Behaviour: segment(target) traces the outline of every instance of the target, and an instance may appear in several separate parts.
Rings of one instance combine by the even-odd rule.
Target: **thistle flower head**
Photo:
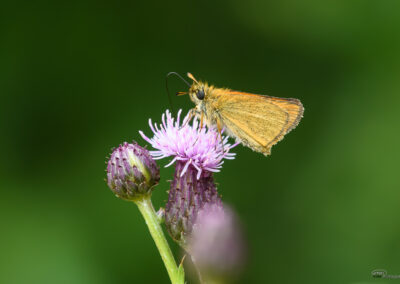
[[[107,184],[117,197],[128,200],[132,200],[144,194],[149,194],[160,180],[159,169],[156,163],[151,156],[148,150],[135,143],[125,143],[113,151],[108,162],[107,171]]]
[[[211,128],[200,128],[200,124],[198,120],[194,119],[192,125],[189,124],[190,112],[185,116],[182,123],[180,122],[181,110],[179,110],[176,120],[172,117],[171,113],[167,110],[162,116],[162,124],[158,125],[149,120],[149,124],[151,129],[154,134],[153,138],[148,138],[142,131],[138,131],[142,137],[156,149],[150,152],[154,159],[161,159],[167,157],[174,156],[173,160],[165,167],[172,165],[175,161],[181,161],[185,162],[185,167],[181,173],[182,177],[191,164],[197,171],[197,179],[199,179],[203,171],[214,172],[218,172],[222,165],[224,159],[234,159],[235,153],[230,153],[231,148],[235,147],[237,144],[232,145],[228,143],[228,137],[221,136],[218,132]]]
[[[184,175],[181,174],[185,167],[185,163],[181,161],[177,161],[175,169],[174,177],[171,183],[168,201],[165,208],[165,225],[171,237],[183,247],[185,248],[187,244],[187,236],[191,235],[193,224],[196,219],[198,211],[207,204],[217,204],[223,206],[219,195],[211,172],[203,172],[200,179],[196,179],[197,171],[192,165],[188,166]]]

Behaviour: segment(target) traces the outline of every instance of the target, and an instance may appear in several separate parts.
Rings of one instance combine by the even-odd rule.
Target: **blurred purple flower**
[[[229,277],[238,273],[244,265],[246,257],[246,248],[241,228],[239,224],[236,216],[230,208],[219,204],[206,204],[198,213],[188,244],[188,251],[191,255],[193,261],[203,275],[221,278]]]
[[[180,174],[183,176],[190,164],[197,170],[197,179],[199,179],[203,171],[218,172],[223,163],[223,159],[234,159],[235,154],[229,151],[239,143],[236,143],[232,145],[228,143],[228,137],[222,136],[222,142],[218,132],[212,129],[206,127],[200,128],[199,122],[195,117],[191,126],[189,123],[190,111],[184,118],[181,125],[180,120],[181,110],[179,110],[176,121],[172,116],[168,109],[162,116],[162,124],[158,125],[149,119],[149,125],[154,134],[153,138],[149,138],[141,131],[139,131],[140,135],[157,150],[150,152],[154,159],[161,159],[167,157],[174,156],[173,160],[165,166],[167,167],[178,161],[182,161],[186,164]]]

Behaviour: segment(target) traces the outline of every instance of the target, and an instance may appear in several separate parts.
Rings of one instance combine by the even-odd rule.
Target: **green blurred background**
[[[286,1],[235,0],[231,1],[59,1],[3,2],[0,12],[0,112],[1,118],[0,283],[168,283],[167,274],[142,219],[134,205],[115,198],[104,182],[105,158],[111,147],[133,139],[145,145],[137,130],[150,134],[147,121],[150,117],[157,121],[164,110],[169,107],[164,80],[168,71],[187,72],[218,86],[275,96],[300,98],[305,107],[305,115],[299,126],[274,148],[268,159],[241,146],[236,148],[237,159],[226,162],[222,172],[215,175],[223,199],[235,208],[246,228],[250,247],[250,263],[240,283],[387,283],[370,277],[372,269],[383,268],[390,274],[400,274],[400,179],[399,174],[400,144],[400,4],[399,0]],[[154,194],[155,207],[164,206],[173,168],[162,168],[162,182]],[[187,97],[173,97],[174,108],[188,110],[193,106]],[[186,86],[177,79],[170,79],[172,92],[186,90]],[[163,160],[158,163],[163,167],[169,160]]]

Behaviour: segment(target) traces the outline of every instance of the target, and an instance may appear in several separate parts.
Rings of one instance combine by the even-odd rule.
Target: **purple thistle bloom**
[[[158,125],[149,119],[149,125],[154,134],[153,138],[149,138],[141,131],[139,131],[140,135],[157,150],[150,152],[154,159],[161,159],[167,157],[174,156],[173,160],[165,166],[168,167],[178,160],[186,163],[180,175],[183,176],[191,164],[197,171],[197,180],[204,171],[213,172],[218,172],[223,163],[223,159],[234,159],[235,153],[229,153],[230,149],[236,146],[238,143],[232,145],[228,143],[228,137],[219,138],[219,133],[213,129],[204,127],[201,130],[198,119],[194,119],[192,125],[189,125],[190,113],[185,116],[181,125],[180,120],[181,110],[179,110],[176,121],[168,110],[162,116],[162,124]]]
[[[176,163],[174,178],[171,183],[168,200],[165,210],[165,223],[168,231],[172,238],[179,243],[182,247],[186,248],[189,234],[190,235],[198,213],[206,204],[215,204],[223,206],[213,178],[213,172],[219,172],[225,159],[234,159],[235,153],[230,153],[230,150],[238,144],[228,144],[228,137],[220,137],[220,135],[215,129],[206,127],[200,128],[200,124],[198,120],[194,119],[192,125],[189,124],[190,112],[184,118],[182,124],[180,120],[181,110],[178,113],[176,121],[172,116],[168,109],[162,116],[162,124],[158,125],[149,120],[150,127],[154,134],[153,138],[149,138],[140,131],[141,136],[157,150],[149,152],[156,159],[173,156],[172,160],[166,167]]]

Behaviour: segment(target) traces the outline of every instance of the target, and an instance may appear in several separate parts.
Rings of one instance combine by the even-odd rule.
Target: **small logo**
[[[383,269],[376,269],[371,272],[372,276],[372,277],[377,278],[386,278],[387,274],[387,271]]]
[[[395,279],[400,279],[400,275],[392,275],[388,274],[386,270],[382,269],[376,269],[371,272],[372,277],[377,278]]]

